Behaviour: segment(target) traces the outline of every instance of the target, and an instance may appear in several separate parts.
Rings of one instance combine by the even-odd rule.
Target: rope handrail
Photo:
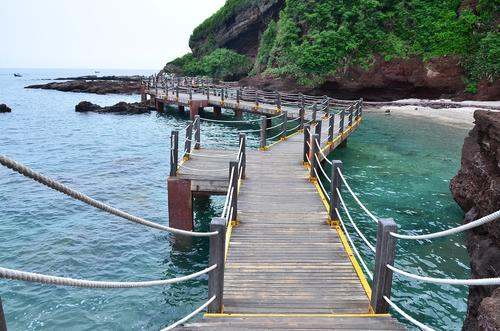
[[[336,207],[335,210],[339,218],[340,223],[343,230],[354,252],[361,264],[364,270],[370,279],[373,281],[373,276],[364,260],[361,256],[350,236],[346,228],[342,218],[338,209]]]
[[[319,151],[323,157],[325,161],[331,165],[333,165],[333,162],[329,160],[322,150],[320,145],[318,139],[315,139]]]
[[[222,123],[246,123],[259,122],[262,120],[258,119],[240,120],[219,120],[215,119],[201,118],[200,116],[200,120],[207,122]]]
[[[433,331],[435,330],[418,321],[409,315],[400,308],[395,304],[386,296],[383,296],[384,300],[396,311],[409,321],[420,328],[421,329],[425,331]]]
[[[321,164],[321,163],[317,154],[314,155],[318,165],[318,169],[319,167],[321,171],[324,176],[325,180],[326,179],[331,185],[332,181],[326,173],[322,165]]]
[[[165,280],[143,281],[126,282],[104,281],[94,281],[88,280],[46,275],[37,273],[21,271],[17,270],[0,267],[0,278],[45,284],[68,286],[87,288],[135,288],[157,286],[178,283],[192,279],[207,273],[217,268],[217,264],[214,265],[189,275],[174,278]]]
[[[368,210],[353,191],[347,181],[342,172],[338,167],[337,170],[338,171],[342,181],[345,185],[351,195],[357,203],[370,218],[376,223],[378,223],[378,218],[372,213]]]
[[[456,285],[473,286],[485,286],[500,285],[500,277],[496,278],[469,279],[458,279],[440,278],[436,278],[418,275],[406,272],[393,266],[388,264],[389,265],[385,265],[394,272],[412,279],[424,282],[438,284]]]
[[[282,134],[286,132],[286,130],[282,130],[281,132],[271,137],[267,138],[267,139],[272,140],[277,138],[282,135]]]
[[[374,245],[370,243],[370,242],[365,236],[358,228],[349,212],[344,200],[339,189],[337,187],[336,190],[339,197],[341,204],[351,224],[355,230],[372,252],[376,252]]]
[[[176,322],[172,324],[165,328],[161,329],[161,331],[168,331],[172,330],[179,325],[180,325],[186,322],[198,314],[212,303],[216,298],[216,296],[215,295],[206,302],[201,306],[188,315]]]
[[[215,158],[221,158],[230,157],[238,154],[219,154],[211,155],[201,154],[195,153],[197,154],[190,152],[192,153],[188,153],[189,155],[194,157]]]
[[[500,210],[495,212],[470,223],[446,230],[424,235],[404,235],[391,232],[389,233],[394,237],[399,239],[418,240],[432,239],[442,237],[449,235],[458,233],[477,227],[496,220],[500,218]]]
[[[0,155],[0,164],[28,178],[32,179],[41,184],[66,195],[103,211],[133,222],[160,230],[182,235],[200,237],[207,237],[217,235],[219,232],[196,232],[177,229],[161,225],[133,215],[94,199],[63,184],[46,176],[36,172],[25,166],[5,156]]]
[[[226,169],[202,169],[189,167],[184,164],[179,164],[179,167],[188,170],[192,171],[207,172],[209,173],[214,172],[220,172],[228,170]]]
[[[283,126],[283,123],[279,123],[275,125],[270,127],[266,128],[266,130],[270,130]]]

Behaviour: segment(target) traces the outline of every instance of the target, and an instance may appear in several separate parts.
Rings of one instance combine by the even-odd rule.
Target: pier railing
[[[208,274],[209,282],[209,300],[194,311],[180,320],[162,330],[170,330],[185,322],[206,308],[212,312],[222,312],[222,297],[223,281],[226,246],[226,230],[227,224],[226,219],[213,219],[210,232],[200,232],[181,230],[155,223],[131,214],[94,199],[51,178],[35,171],[5,156],[0,155],[0,164],[16,172],[41,184],[102,211],[112,214],[121,218],[144,226],[178,235],[197,237],[210,237],[210,244],[209,267],[189,275],[168,279],[126,282],[118,281],[99,281],[55,276],[0,267],[0,278],[28,282],[39,283],[49,285],[78,287],[100,289],[136,288],[167,285],[187,281]],[[245,137],[241,136],[240,147],[237,160],[233,165],[234,173],[240,173],[238,178],[241,179],[244,175],[245,145]],[[0,299],[0,330],[7,330],[2,300]],[[236,210],[234,206],[231,218],[236,216]],[[238,182],[233,178],[232,183]]]
[[[342,161],[328,159],[321,150],[320,137],[310,125],[306,125],[304,132],[304,161],[310,171],[310,179],[316,186],[325,203],[329,213],[330,224],[335,227],[345,235],[356,258],[356,262],[360,264],[364,274],[357,273],[362,279],[366,275],[371,281],[370,307],[373,312],[379,314],[388,312],[391,307],[407,320],[423,330],[434,330],[412,317],[391,300],[391,294],[394,274],[422,282],[462,286],[487,286],[500,285],[500,278],[470,279],[437,278],[419,275],[405,271],[395,266],[397,249],[397,240],[414,240],[420,242],[455,234],[498,220],[500,216],[500,210],[470,223],[447,230],[423,235],[398,234],[396,222],[391,218],[379,218],[370,211],[354,192],[344,175]],[[343,197],[342,192],[344,187],[361,209],[377,227],[377,234],[374,242],[370,240],[356,223]],[[374,269],[371,270],[356,246],[346,225],[348,221],[355,234],[368,249],[374,261]],[[357,117],[361,110],[358,104],[349,107],[348,123],[352,123],[351,117]],[[331,171],[327,172],[325,167],[322,163],[330,165]],[[342,218],[341,211],[346,215],[347,221]]]

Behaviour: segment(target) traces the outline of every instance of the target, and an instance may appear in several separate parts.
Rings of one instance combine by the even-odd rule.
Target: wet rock
[[[461,168],[456,176],[451,180],[450,187],[455,201],[459,204],[466,214],[464,223],[468,223],[494,212],[500,209],[500,112],[478,110],[474,113],[475,125],[464,142],[462,153]],[[494,221],[484,225],[468,231],[466,235],[466,244],[470,259],[471,274],[472,278],[489,278],[500,277],[500,221]],[[498,315],[500,304],[499,286],[470,286],[469,291],[467,316],[463,326],[463,330],[499,330]],[[496,328],[489,328],[493,323],[497,323]],[[491,310],[493,306],[497,307],[495,312]]]
[[[57,90],[67,92],[79,92],[101,94],[136,94],[140,93],[141,87],[141,79],[126,79],[122,77],[119,79],[115,76],[110,76],[99,79],[97,77],[94,79],[95,76],[85,76],[83,77],[77,77],[72,80],[61,82],[53,82],[45,84],[40,84],[27,86],[24,88]]]
[[[6,113],[11,112],[11,108],[10,108],[5,104],[0,104],[0,113]]]
[[[133,114],[149,113],[150,111],[146,106],[140,103],[131,103],[121,102],[112,106],[102,107],[87,101],[83,101],[74,107],[76,112],[85,112],[108,113]]]

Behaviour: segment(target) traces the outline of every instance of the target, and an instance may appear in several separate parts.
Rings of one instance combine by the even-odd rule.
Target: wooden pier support
[[[219,106],[214,106],[213,109],[214,115],[216,118],[220,118],[222,114],[221,107]]]
[[[167,181],[168,193],[169,226],[175,228],[189,231],[193,231],[193,198],[191,188],[191,181],[174,177],[169,177]]]
[[[178,110],[180,113],[184,113],[185,111],[185,107],[182,105],[178,105]]]
[[[243,115],[243,111],[241,109],[237,108],[238,109],[234,109],[235,117],[238,120],[242,119]]]
[[[190,118],[192,120],[194,120],[197,115],[199,115],[200,111],[204,106],[204,102],[200,101],[191,101],[189,102]]]

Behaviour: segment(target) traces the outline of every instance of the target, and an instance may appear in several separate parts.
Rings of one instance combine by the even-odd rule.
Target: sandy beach
[[[441,108],[433,106],[434,107],[427,106],[428,101],[422,100],[413,99],[409,100],[405,100],[395,101],[392,105],[376,106],[369,105],[365,110],[369,112],[382,112],[390,116],[422,117],[437,121],[447,125],[464,128],[472,128],[474,124],[474,119],[473,115],[475,110],[482,109],[489,111],[500,111],[500,101],[478,102],[474,101],[452,102],[448,102],[448,100],[439,100],[443,105]],[[408,103],[414,103],[414,105],[408,105]]]

